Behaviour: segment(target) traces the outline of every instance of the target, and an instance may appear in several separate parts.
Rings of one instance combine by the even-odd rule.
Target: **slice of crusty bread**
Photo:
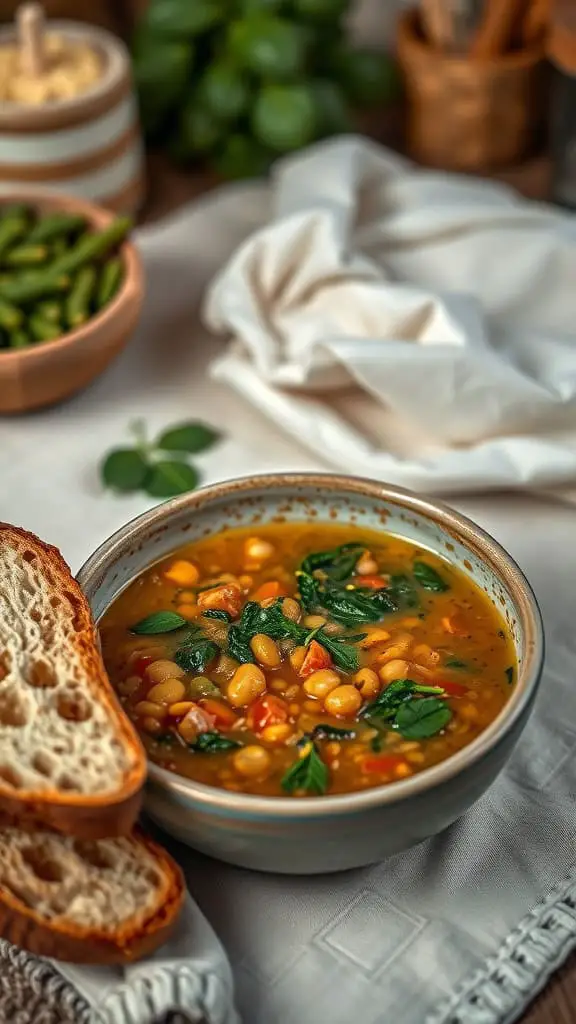
[[[92,841],[79,840],[49,832],[28,833],[18,829],[0,829],[0,936],[34,954],[78,963],[121,964],[139,959],[149,954],[166,940],[176,922],[183,903],[185,889],[181,871],[165,851],[137,830],[130,837]]]
[[[87,602],[58,550],[20,528],[0,523],[0,825],[14,825],[25,828],[46,827],[87,839],[128,834],[138,815],[146,769],[146,756],[134,729],[117,702],[102,661],[97,632]]]

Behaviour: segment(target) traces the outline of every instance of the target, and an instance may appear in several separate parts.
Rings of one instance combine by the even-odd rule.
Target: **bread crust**
[[[0,934],[10,942],[35,955],[83,964],[104,965],[120,965],[130,963],[148,956],[166,941],[176,926],[185,896],[185,883],[180,869],[165,850],[136,828],[132,835],[134,841],[145,846],[152,855],[165,883],[158,895],[158,902],[148,917],[139,923],[127,921],[115,934],[107,934],[92,928],[82,928],[74,923],[58,919],[49,921],[21,901],[10,891],[0,884]]]
[[[133,764],[126,772],[121,786],[116,793],[107,793],[101,796],[51,789],[33,790],[15,789],[0,778],[0,825],[18,827],[29,831],[48,828],[83,839],[95,839],[125,835],[130,832],[138,816],[142,802],[142,791],[147,772],[146,755],[136,732],[120,705],[108,679],[100,651],[98,635],[88,602],[58,549],[44,542],[27,530],[0,522],[0,572],[3,550],[8,546],[22,556],[27,552],[33,552],[43,573],[49,568],[51,578],[56,581],[54,592],[69,610],[76,623],[77,650],[91,688],[92,697],[107,709],[115,737],[123,747],[131,753]]]

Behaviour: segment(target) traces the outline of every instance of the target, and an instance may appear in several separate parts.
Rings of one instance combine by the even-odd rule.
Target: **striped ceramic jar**
[[[48,31],[89,44],[102,55],[104,69],[102,77],[95,86],[78,97],[39,105],[27,105],[5,102],[0,103],[0,195],[27,186],[36,185],[84,198],[119,212],[134,213],[143,200],[144,178],[142,147],[128,53],[120,40],[104,30],[70,21],[53,20],[48,23]],[[0,45],[14,42],[14,30],[7,28],[0,31]]]

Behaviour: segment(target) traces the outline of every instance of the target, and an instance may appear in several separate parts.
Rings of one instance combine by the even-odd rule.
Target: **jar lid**
[[[547,44],[547,54],[550,60],[557,66],[570,74],[576,74],[576,5],[573,0],[555,0],[552,10],[552,17]]]

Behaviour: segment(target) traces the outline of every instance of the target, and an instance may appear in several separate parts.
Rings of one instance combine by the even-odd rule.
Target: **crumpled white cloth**
[[[268,202],[261,203],[260,223],[218,273],[207,292],[203,317],[212,330],[233,335],[232,347],[212,365],[212,374],[231,385],[321,458],[342,469],[434,493],[513,487],[573,490],[576,500],[576,218],[545,204],[529,202],[500,184],[420,169],[367,139],[351,136],[323,143],[276,166]]]

